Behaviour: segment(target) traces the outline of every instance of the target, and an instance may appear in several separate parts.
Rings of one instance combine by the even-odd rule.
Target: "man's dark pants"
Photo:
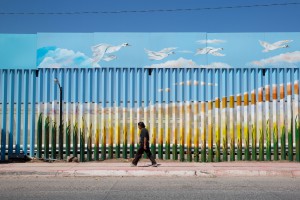
[[[156,164],[156,162],[154,158],[151,153],[150,149],[147,145],[146,149],[144,149],[143,145],[140,145],[140,146],[134,159],[132,162],[134,165],[137,165],[138,162],[142,156],[145,151],[147,156],[150,160],[151,160],[152,164]]]

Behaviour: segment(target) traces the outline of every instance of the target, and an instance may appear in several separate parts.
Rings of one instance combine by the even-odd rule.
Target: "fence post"
[[[6,130],[7,106],[7,70],[2,70],[2,77],[3,75],[2,82],[2,122],[1,139],[1,160],[3,161],[5,160],[6,146],[6,136],[7,130]]]
[[[223,162],[228,160],[227,151],[228,153],[227,146],[228,148],[227,142],[228,144],[227,137],[227,102],[228,86],[228,82],[227,69],[222,69],[222,88],[221,92],[222,98],[222,102],[221,121],[222,139]]]

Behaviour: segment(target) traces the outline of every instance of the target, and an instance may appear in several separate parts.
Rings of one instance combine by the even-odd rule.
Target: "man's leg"
[[[132,164],[137,165],[137,164],[139,160],[142,156],[144,152],[143,146],[142,148],[141,146],[138,150],[134,159],[132,162]]]
[[[145,151],[147,155],[147,156],[151,161],[153,166],[154,164],[155,166],[156,162],[153,156],[152,155],[151,150],[150,152],[150,148],[147,148]]]

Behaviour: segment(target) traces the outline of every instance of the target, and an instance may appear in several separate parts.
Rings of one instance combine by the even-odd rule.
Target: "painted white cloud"
[[[43,59],[40,63],[38,67],[39,68],[66,68],[70,67],[75,68],[98,67],[100,67],[100,65],[96,63],[94,63],[92,58],[90,58],[83,53],[78,51],[76,53],[72,50],[60,48],[57,48],[53,50],[49,50],[45,55]]]
[[[214,39],[208,40],[210,39],[206,40],[200,40],[196,41],[197,43],[204,44],[215,44],[223,43],[227,42],[224,40]]]
[[[300,62],[300,51],[293,51],[295,52],[290,52],[282,54],[281,54],[268,58],[257,61],[255,61],[251,62],[251,64],[262,67],[267,66],[275,66],[288,65],[292,65],[296,63]]]
[[[217,62],[212,63],[208,65],[199,65],[192,60],[190,58],[189,60],[181,57],[179,59],[175,60],[170,60],[163,63],[158,64],[154,64],[150,66],[145,66],[145,68],[211,68],[231,68],[231,66],[225,63]]]

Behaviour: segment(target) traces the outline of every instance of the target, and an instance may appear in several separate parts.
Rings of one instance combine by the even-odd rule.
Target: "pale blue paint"
[[[36,37],[38,37],[34,34],[0,34],[0,58],[1,56],[0,63],[0,69],[35,69],[36,67]]]

